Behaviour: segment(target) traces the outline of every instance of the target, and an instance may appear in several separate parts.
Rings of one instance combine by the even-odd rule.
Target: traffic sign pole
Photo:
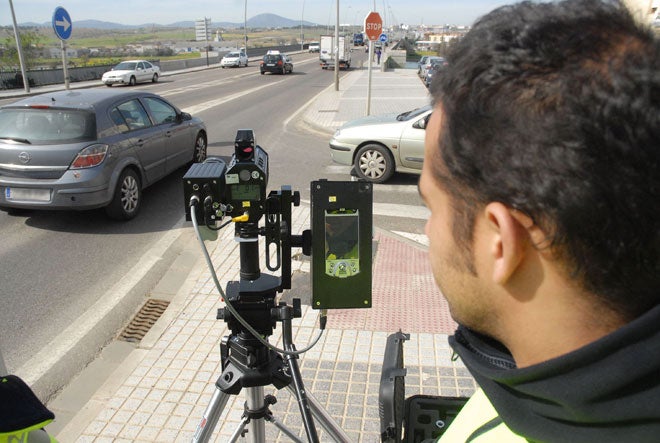
[[[66,90],[70,89],[70,81],[67,67],[68,63],[66,53],[66,49],[65,40],[71,37],[72,29],[72,21],[67,11],[62,7],[57,7],[53,13],[52,22],[53,29],[56,35],[61,41],[61,46],[63,66],[63,71],[65,86]]]
[[[374,56],[374,42],[377,41],[382,32],[382,20],[379,14],[376,12],[371,11],[365,18],[364,25],[365,33],[369,41],[368,79],[367,92],[366,115],[370,115],[370,111],[372,75],[372,64]]]
[[[61,40],[62,61],[63,63],[63,70],[65,89],[68,90],[70,89],[70,79],[68,73],[68,68],[67,66],[68,62],[66,52],[65,40]]]

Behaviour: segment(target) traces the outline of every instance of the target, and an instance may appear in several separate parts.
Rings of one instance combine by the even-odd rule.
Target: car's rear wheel
[[[133,76],[131,76],[129,80],[129,86],[135,86],[136,84],[136,78]]]
[[[108,215],[112,218],[118,220],[130,220],[136,216],[141,206],[141,185],[139,175],[132,169],[125,169],[122,173],[117,183],[113,198],[110,204],[105,208]]]
[[[106,84],[107,87],[112,87],[112,84]]]
[[[194,149],[193,162],[196,163],[201,163],[206,159],[207,155],[207,143],[206,136],[200,132],[196,138]]]
[[[155,72],[152,78],[152,82],[154,83],[157,83],[159,78],[158,74],[156,73]]]
[[[394,174],[394,161],[387,149],[379,145],[372,144],[366,145],[359,149],[355,157],[354,166],[359,177],[374,183],[382,183],[389,179]]]

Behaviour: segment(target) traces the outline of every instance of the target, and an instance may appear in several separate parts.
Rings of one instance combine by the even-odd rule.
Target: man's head
[[[431,87],[436,108],[427,134],[426,159],[421,181],[438,185],[447,195],[456,256],[452,259],[467,281],[476,276],[473,248],[475,224],[485,207],[494,202],[507,209],[523,228],[534,228],[535,247],[546,251],[577,287],[628,320],[660,303],[660,44],[650,31],[634,21],[624,6],[612,1],[577,0],[544,4],[525,2],[496,10],[479,20],[448,57],[448,67]]]

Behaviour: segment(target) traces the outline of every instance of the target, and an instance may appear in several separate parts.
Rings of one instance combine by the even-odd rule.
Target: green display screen
[[[230,190],[232,200],[244,200],[259,201],[261,198],[261,186],[254,184],[237,184],[235,185],[231,185]]]

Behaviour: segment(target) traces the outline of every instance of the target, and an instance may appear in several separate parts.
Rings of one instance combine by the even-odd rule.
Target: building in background
[[[208,41],[212,40],[211,35],[211,18],[206,18],[195,20],[195,41]]]

